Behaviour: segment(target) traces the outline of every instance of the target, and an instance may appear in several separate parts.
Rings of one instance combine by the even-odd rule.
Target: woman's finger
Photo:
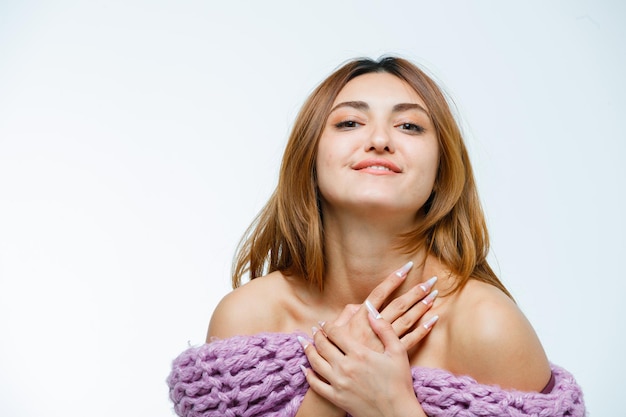
[[[382,317],[391,322],[395,332],[398,337],[404,336],[407,331],[414,328],[420,319],[432,306],[434,301],[438,294],[438,290],[434,290],[425,297],[421,298],[421,300],[415,303],[402,314],[394,320],[388,320],[383,311]],[[417,290],[421,293],[421,289]],[[412,290],[408,292],[414,291]]]
[[[429,295],[431,289],[437,280],[437,277],[433,277],[428,280],[412,288],[407,292],[391,301],[381,312],[381,314],[387,321],[392,323],[404,314],[419,301],[423,299]]]
[[[372,315],[368,315],[368,319],[374,332],[379,338],[383,344],[386,352],[392,355],[397,354],[402,354],[406,355],[406,351],[403,346],[391,325],[382,318],[377,318]]]
[[[319,323],[321,327],[320,331],[316,332],[314,336],[315,343],[318,351],[324,358],[332,364],[338,363],[344,355],[348,353],[351,344],[355,342],[354,338],[351,334],[348,326],[342,325],[337,325],[333,323]]]
[[[412,260],[399,269],[392,273],[376,287],[372,291],[367,298],[375,308],[380,308],[384,302],[398,287],[404,280],[413,265]]]
[[[314,371],[323,378],[325,378],[330,375],[331,375],[332,369],[331,365],[321,356],[314,345],[310,343],[304,338],[298,335],[298,339],[311,366]]]
[[[344,354],[342,347],[333,340],[326,332],[327,328],[333,334],[333,326],[329,324],[324,324],[323,329],[319,331],[317,328],[313,328],[314,335],[313,336],[315,350],[331,367],[343,358]]]
[[[334,392],[332,386],[325,381],[320,378],[316,372],[312,369],[308,369],[301,365],[301,369],[304,374],[308,384],[314,391],[322,397],[332,402],[333,402],[334,398]]]
[[[432,328],[439,319],[439,315],[434,315],[427,318],[424,322],[417,326],[411,331],[407,333],[401,337],[400,341],[405,350],[408,352],[413,348],[428,335]]]

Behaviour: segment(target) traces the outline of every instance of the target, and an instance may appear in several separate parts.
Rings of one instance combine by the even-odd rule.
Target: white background
[[[348,58],[395,53],[419,63],[432,72],[455,100],[462,115],[493,240],[492,259],[497,270],[537,330],[551,360],[571,370],[583,387],[591,416],[622,416],[626,360],[624,291],[626,140],[626,47],[626,8],[621,1],[317,1],[313,2],[105,1],[0,2],[0,416],[172,416],[166,383],[171,360],[190,344],[202,344],[213,307],[229,289],[230,262],[240,236],[275,187],[279,162],[290,126],[302,102],[316,84]]]

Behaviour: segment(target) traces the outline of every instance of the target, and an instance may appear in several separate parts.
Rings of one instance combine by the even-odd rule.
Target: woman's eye
[[[404,123],[399,125],[399,127],[403,130],[405,130],[417,133],[422,133],[426,130],[423,127],[412,123]]]
[[[358,122],[351,120],[346,120],[335,124],[335,127],[339,129],[349,129],[357,127],[359,124]]]

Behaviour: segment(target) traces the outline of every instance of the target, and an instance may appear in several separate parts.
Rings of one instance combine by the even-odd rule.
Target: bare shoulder
[[[550,370],[548,361],[542,346],[533,328],[515,302],[498,289],[489,284],[471,279],[466,286],[456,295],[456,300],[450,319],[452,366],[455,372],[470,375],[481,383],[496,384],[504,388],[512,388],[525,391],[541,391],[546,385],[550,377]]]
[[[207,337],[207,343],[212,338],[226,338],[238,335],[249,335],[264,332],[279,331],[281,314],[276,314],[282,302],[282,298],[287,293],[285,280],[279,272],[274,272],[265,276],[254,279],[229,293],[219,302],[214,311],[210,321]]]

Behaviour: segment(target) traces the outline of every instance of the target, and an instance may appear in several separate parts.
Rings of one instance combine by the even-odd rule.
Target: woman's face
[[[438,168],[439,154],[438,140],[425,103],[407,83],[388,73],[370,73],[353,78],[339,93],[333,105],[319,142],[316,164],[318,185],[325,214],[336,212],[406,215],[414,216],[424,204],[432,192]]]

